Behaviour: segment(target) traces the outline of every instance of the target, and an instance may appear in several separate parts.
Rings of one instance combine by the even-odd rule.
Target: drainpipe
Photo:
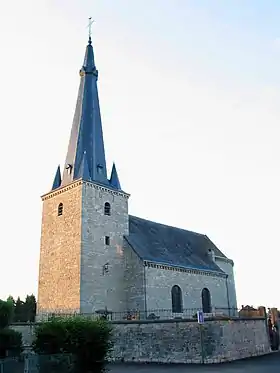
[[[143,284],[144,286],[144,303],[145,317],[147,320],[147,302],[146,287],[146,267],[145,263],[143,264],[144,268],[144,272],[143,270],[144,278],[144,282],[143,280],[144,284]]]

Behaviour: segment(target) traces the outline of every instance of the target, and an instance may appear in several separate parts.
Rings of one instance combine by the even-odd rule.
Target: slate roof
[[[80,178],[91,181],[119,190],[121,189],[115,165],[113,167],[110,180],[108,181],[104,144],[101,116],[97,86],[98,72],[95,63],[94,52],[91,39],[90,37],[87,45],[83,65],[80,71],[80,83],[75,111],[65,163],[63,169],[58,168],[57,172],[55,176],[52,189],[55,189],[68,184],[75,180]]]
[[[217,256],[226,257],[206,235],[201,234],[165,225],[129,215],[129,236],[124,236],[127,241],[141,259],[160,264],[164,264],[186,268],[193,268],[223,272],[218,265],[214,263],[208,253],[209,248],[213,250]]]

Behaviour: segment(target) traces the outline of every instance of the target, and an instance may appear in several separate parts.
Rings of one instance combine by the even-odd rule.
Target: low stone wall
[[[111,357],[112,361],[139,362],[178,363],[217,363],[241,359],[253,356],[268,354],[270,349],[265,319],[236,319],[234,320],[219,320],[207,321],[203,326],[199,326],[196,322],[190,321],[176,320],[145,322],[138,321],[118,323],[114,323],[114,349]],[[22,332],[25,346],[31,345],[34,333],[34,325],[12,325],[14,329]]]

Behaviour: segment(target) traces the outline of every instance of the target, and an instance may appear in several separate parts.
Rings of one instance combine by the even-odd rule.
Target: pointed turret
[[[115,163],[113,163],[112,172],[111,170],[110,185],[114,188],[120,190],[121,190],[121,186],[119,181],[118,174],[116,168]]]
[[[60,166],[58,166],[54,179],[52,187],[52,191],[53,190],[60,187],[61,185],[61,175]]]
[[[97,84],[98,72],[95,65],[94,53],[90,36],[86,51],[83,65],[80,71],[80,84],[69,144],[63,174],[61,186],[64,186],[81,177],[85,177],[90,181],[109,186],[111,186],[107,178],[107,174],[105,154],[99,102]]]

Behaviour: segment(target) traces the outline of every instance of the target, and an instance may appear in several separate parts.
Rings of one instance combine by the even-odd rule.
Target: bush
[[[79,372],[95,373],[104,371],[106,357],[111,349],[111,328],[107,321],[103,320],[89,320],[82,318],[75,317],[66,319],[55,318],[48,322],[40,324],[35,331],[35,339],[33,343],[33,347],[34,351],[40,354],[57,354],[61,353],[74,355],[74,371]]]
[[[36,364],[39,368],[40,369],[40,373],[72,373],[74,368],[71,356],[64,354],[60,354],[58,355],[37,355],[37,364]]]
[[[0,359],[3,358],[7,357],[7,355],[12,356],[17,356],[21,353],[22,347],[22,334],[18,332],[11,329],[5,328],[4,329],[0,329]]]
[[[0,300],[0,329],[3,328],[7,327],[10,323],[13,315],[13,305],[10,301],[6,301]]]

